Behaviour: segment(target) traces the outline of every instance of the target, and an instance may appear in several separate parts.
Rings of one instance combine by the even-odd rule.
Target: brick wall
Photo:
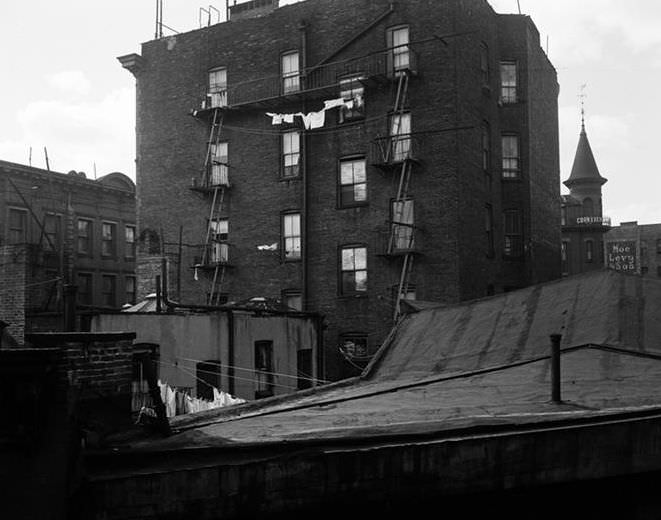
[[[26,284],[27,280],[27,263],[28,247],[19,245],[0,246],[0,320],[10,323],[7,330],[22,345],[25,327]]]

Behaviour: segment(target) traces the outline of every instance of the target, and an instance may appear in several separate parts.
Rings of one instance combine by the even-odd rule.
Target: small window
[[[393,114],[390,119],[391,154],[393,162],[400,162],[406,159],[410,158],[411,146],[411,113],[403,113],[401,114]]]
[[[58,251],[61,243],[61,218],[59,215],[51,214],[45,214],[43,222],[43,233],[41,243],[44,250],[49,251]]]
[[[641,266],[641,275],[646,275],[648,272],[648,266]]]
[[[283,297],[282,295],[283,302],[286,306],[297,311],[303,311],[303,306],[302,295],[299,290],[287,290],[283,292]]]
[[[77,273],[77,299],[79,304],[84,305],[92,305],[93,301],[93,277],[91,273]]]
[[[587,198],[583,200],[583,216],[594,216],[594,203],[591,198]]]
[[[366,358],[369,356],[368,343],[368,334],[352,333],[350,334],[343,334],[340,338],[340,350],[344,356],[350,359],[357,358]]]
[[[486,253],[487,257],[493,257],[494,253],[494,241],[493,218],[493,209],[491,204],[485,204],[485,217]]]
[[[287,132],[282,135],[282,176],[285,178],[289,178],[298,177],[300,173],[300,132],[296,131]]]
[[[388,29],[387,34],[387,42],[389,50],[388,58],[389,70],[392,74],[396,75],[401,72],[410,68],[409,32],[409,26],[405,26]]]
[[[227,107],[227,69],[223,67],[219,67],[210,70],[208,74],[209,88],[208,93],[208,97],[210,104],[210,108]]]
[[[354,159],[340,160],[340,182],[339,207],[349,207],[366,203],[367,201],[367,187],[366,162],[364,158],[358,158]]]
[[[342,105],[339,110],[339,122],[341,123],[361,118],[363,118],[365,114],[364,86],[362,82],[364,76],[357,74],[340,80],[340,97],[346,101],[352,103],[352,109]]]
[[[566,206],[562,206],[561,209],[561,224],[562,226],[566,226],[567,224],[567,208]]]
[[[300,80],[299,57],[299,53],[296,51],[282,55],[281,61],[283,93],[286,94],[292,92],[296,92],[300,90]]]
[[[255,351],[255,369],[256,385],[255,398],[258,399],[268,397],[274,395],[274,385],[273,346],[273,341],[257,341],[254,343]]]
[[[515,135],[502,135],[502,177],[505,179],[514,179],[519,178],[520,172],[519,147],[519,138]]]
[[[208,259],[211,264],[228,263],[229,259],[229,245],[227,244],[229,228],[229,223],[228,219],[215,219],[209,222],[210,227],[209,231],[211,240],[209,246]]]
[[[657,266],[657,276],[660,277],[661,277],[661,265]]]
[[[136,303],[136,278],[132,276],[127,276],[125,279],[125,303],[133,305]]]
[[[284,256],[285,260],[299,260],[301,257],[301,236],[300,213],[293,213],[289,214],[284,214],[282,218],[282,235]]]
[[[9,208],[9,215],[8,244],[23,244],[27,243],[27,225],[28,221],[27,219],[28,211],[23,209]]]
[[[594,260],[594,242],[591,240],[586,240],[585,243],[585,261],[588,263],[592,263]]]
[[[228,142],[221,142],[219,143],[212,143],[209,149],[210,153],[210,173],[209,184],[211,187],[224,186],[229,186],[228,171]]]
[[[482,157],[482,166],[484,171],[488,173],[490,172],[491,160],[491,143],[490,126],[488,122],[484,121],[482,127],[481,137]]]
[[[313,350],[310,348],[306,349],[297,350],[297,388],[302,389],[311,388],[313,381]]]
[[[102,305],[108,307],[116,307],[116,277],[113,275],[102,275]]]
[[[402,288],[400,294],[400,299],[413,300],[417,300],[417,293],[415,284],[410,283]],[[397,298],[398,291],[400,290],[399,283],[391,287],[391,293],[393,302],[396,302]]]
[[[406,199],[392,201],[391,206],[391,215],[392,249],[402,251],[413,250],[415,245],[414,199]]]
[[[221,364],[219,360],[210,360],[196,363],[196,397],[210,401],[214,401],[214,388],[220,390],[221,380]]]
[[[102,256],[116,256],[116,226],[114,223],[110,223],[104,222],[102,225],[102,237],[101,252]]]
[[[483,86],[488,86],[490,82],[489,54],[489,49],[486,43],[482,42],[480,46],[480,71],[481,73]]]
[[[127,225],[129,226],[125,226],[125,258],[135,258],[136,254],[136,230],[135,226]]]
[[[92,221],[85,219],[78,219],[77,224],[77,251],[79,255],[90,256],[92,255]]]
[[[521,214],[520,210],[506,210],[504,213],[504,256],[513,258],[522,256],[523,252],[523,244]]]
[[[501,94],[500,99],[503,104],[510,104],[518,102],[517,89],[517,62],[507,61],[505,62],[501,62],[500,66],[501,80]]]
[[[350,246],[341,248],[341,293],[345,295],[349,294],[362,293],[367,292],[367,248],[362,246]]]
[[[661,254],[661,239],[657,239],[656,242],[656,250],[657,254]]]

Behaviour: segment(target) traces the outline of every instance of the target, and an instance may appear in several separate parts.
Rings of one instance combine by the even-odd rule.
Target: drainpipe
[[[308,310],[308,256],[307,252],[308,246],[308,206],[307,202],[308,196],[308,162],[309,137],[306,130],[304,133],[303,148],[302,189],[301,228],[302,242],[301,247],[302,281],[301,295],[302,297],[303,311]],[[303,70],[307,70],[307,27],[305,21],[301,21],[299,27],[301,42],[301,50],[302,66]],[[307,112],[307,102],[304,101],[303,112]],[[305,82],[308,78],[303,78]]]
[[[162,257],[161,264],[161,268],[162,290],[162,299],[165,305],[166,312],[170,312],[172,309],[171,303],[168,297],[168,286],[167,263],[167,259]]]
[[[162,288],[161,281],[161,277],[160,275],[156,275],[156,312],[161,314],[162,310],[162,305],[161,286]]]
[[[553,334],[550,336],[551,340],[551,386],[552,402],[556,404],[562,403],[561,394],[561,378],[560,355],[560,345],[562,336],[559,334]]]
[[[227,372],[228,376],[228,390],[231,396],[235,394],[235,381],[234,374],[235,376],[234,365],[235,357],[234,348],[235,339],[234,314],[232,310],[228,310],[227,315],[228,348],[228,368]]]

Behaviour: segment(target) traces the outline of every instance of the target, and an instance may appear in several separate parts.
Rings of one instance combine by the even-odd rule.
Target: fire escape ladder
[[[392,142],[389,147],[390,158],[394,161],[399,159],[398,155],[403,154],[396,196],[394,201],[391,227],[388,245],[388,253],[391,254],[403,245],[406,252],[403,259],[395,301],[394,320],[399,317],[401,310],[401,299],[407,294],[409,290],[414,258],[412,252],[414,244],[415,227],[404,217],[410,182],[412,164],[410,160],[410,150],[405,147],[411,146],[410,135],[401,134],[402,123],[407,103],[409,83],[409,75],[407,71],[401,71],[398,82],[393,110],[394,118],[391,129]],[[407,244],[401,244],[402,227],[407,228],[404,235],[408,240]]]
[[[219,145],[223,122],[223,114],[220,108],[215,108],[213,115],[208,143],[202,174],[202,186],[210,186],[210,166],[213,160],[213,150],[218,148]]]
[[[218,305],[220,302],[220,298],[222,285],[224,281],[226,269],[226,265],[220,263],[216,265],[208,296],[207,305]]]

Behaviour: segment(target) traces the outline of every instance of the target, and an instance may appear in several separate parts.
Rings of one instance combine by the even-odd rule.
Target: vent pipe
[[[559,334],[553,334],[550,336],[551,342],[551,386],[552,402],[556,404],[562,403],[561,394],[561,378],[560,355],[560,345],[562,336]]]

